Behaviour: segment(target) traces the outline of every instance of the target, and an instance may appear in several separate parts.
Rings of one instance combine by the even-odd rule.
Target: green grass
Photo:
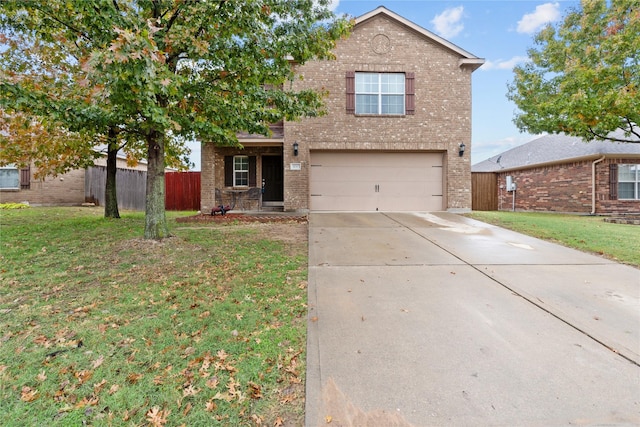
[[[285,422],[294,425],[303,424],[306,323],[306,243],[289,243],[269,235],[266,226],[244,225],[176,224],[174,218],[189,213],[167,213],[174,236],[161,242],[143,241],[144,214],[125,212],[119,220],[105,219],[100,208],[33,208],[0,212],[0,426],[45,425],[58,426],[81,425],[272,425]]]
[[[559,243],[569,247],[603,256],[610,259],[640,268],[640,226],[635,225],[608,223],[604,221],[602,217],[559,214],[492,211],[475,211],[467,215],[468,217],[506,228],[535,237]]]

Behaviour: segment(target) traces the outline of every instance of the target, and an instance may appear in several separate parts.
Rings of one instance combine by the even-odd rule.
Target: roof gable
[[[382,15],[394,20],[404,26],[411,29],[432,42],[460,56],[459,65],[471,67],[472,71],[484,64],[485,60],[474,55],[445,39],[395,13],[384,7],[381,6],[355,19],[355,27],[375,17]]]

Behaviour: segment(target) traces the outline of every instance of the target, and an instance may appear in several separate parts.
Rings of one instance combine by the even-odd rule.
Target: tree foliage
[[[145,238],[160,239],[168,235],[164,209],[164,171],[167,155],[180,151],[183,141],[188,138],[224,145],[237,145],[236,132],[269,134],[269,124],[284,119],[293,120],[301,116],[313,116],[322,113],[322,94],[308,90],[295,92],[288,83],[294,78],[293,64],[315,59],[331,59],[335,41],[348,33],[350,22],[335,17],[328,7],[328,0],[248,0],[238,1],[152,0],[11,0],[3,3],[0,24],[7,37],[20,35],[34,44],[42,44],[53,50],[60,47],[60,64],[73,68],[73,79],[67,79],[66,75],[49,77],[48,86],[60,89],[42,93],[32,79],[24,80],[25,70],[17,66],[0,83],[5,106],[21,112],[44,104],[51,115],[70,129],[106,134],[111,126],[143,143],[148,165]]]
[[[590,140],[594,139],[636,142],[640,139],[640,12],[637,2],[632,0],[582,0],[581,9],[572,11],[558,27],[548,26],[535,36],[535,47],[529,50],[527,64],[514,68],[515,78],[509,86],[508,98],[515,102],[519,110],[514,121],[520,130],[535,134],[544,132],[568,134]]]
[[[71,169],[87,167],[93,163],[93,159],[99,154],[87,144],[85,135],[68,131],[60,126],[44,123],[36,117],[21,113],[8,113],[0,108],[0,166],[12,164],[18,167],[25,167],[33,163],[37,169],[35,177],[55,176],[66,172]]]

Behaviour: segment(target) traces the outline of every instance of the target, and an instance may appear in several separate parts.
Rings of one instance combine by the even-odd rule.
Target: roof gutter
[[[606,157],[604,154],[601,158],[597,159],[592,162],[592,206],[591,215],[595,215],[596,211],[596,164],[597,164],[603,161]]]

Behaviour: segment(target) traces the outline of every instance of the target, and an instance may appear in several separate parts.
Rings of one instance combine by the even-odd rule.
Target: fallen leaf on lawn
[[[92,367],[95,369],[102,365],[102,364],[104,361],[104,356],[100,355],[92,364]]]
[[[108,393],[111,395],[112,395],[118,391],[120,387],[118,384],[113,384],[110,388]]]
[[[191,403],[187,403],[184,410],[183,411],[183,416],[187,416],[190,411],[192,408],[192,407]]]
[[[185,358],[189,356],[194,354],[196,350],[194,347],[187,347],[184,351],[182,357]]]
[[[45,336],[43,335],[39,335],[32,341],[36,344],[44,346],[46,348],[50,348],[52,345],[51,341]]]
[[[189,386],[183,389],[183,396],[194,396],[200,392],[201,390],[194,387],[193,384],[190,384]]]
[[[213,400],[213,398],[208,401],[207,401],[205,405],[205,409],[207,412],[211,412],[217,409],[217,405]]]
[[[213,376],[206,381],[205,385],[210,388],[213,389],[214,389],[217,387],[218,383],[218,378],[215,376]]]
[[[284,419],[282,417],[278,416],[274,422],[274,427],[279,427],[284,425]]]
[[[210,311],[206,311],[202,313],[199,316],[199,318],[205,318],[210,316]]]
[[[243,316],[242,314],[238,313],[235,315],[237,320],[242,320]]]
[[[146,418],[153,427],[163,427],[167,422],[167,418],[171,411],[169,410],[160,410],[159,407],[154,406],[153,408],[149,410],[146,414]]]
[[[47,377],[44,370],[42,370],[36,377],[37,380],[41,382],[44,382],[47,378]]]
[[[280,401],[280,403],[284,404],[292,402],[295,400],[295,395],[293,394],[286,394]]]
[[[127,382],[129,382],[131,384],[136,384],[140,379],[144,375],[135,373],[130,373],[127,377]]]
[[[263,419],[262,417],[257,415],[258,414],[253,414],[252,413],[251,418],[255,425],[259,426],[262,425],[263,421]]]
[[[102,379],[102,381],[93,385],[94,391],[96,394],[100,393],[104,386],[107,382],[106,379]]]
[[[248,384],[249,388],[249,393],[252,399],[259,399],[263,397],[261,393],[261,386],[253,382],[249,382]]]
[[[95,406],[99,402],[99,398],[97,396],[93,395],[89,397],[85,397],[75,404],[75,408],[77,409],[82,408],[86,406]]]
[[[25,402],[31,402],[37,399],[38,397],[38,391],[27,386],[23,386],[21,392],[21,400]]]
[[[82,370],[74,372],[74,376],[77,378],[79,383],[83,384],[91,378],[93,374],[93,371],[87,370]]]
[[[228,402],[230,402],[234,399],[233,398],[228,392],[223,393],[217,392],[215,396],[211,399],[216,400],[224,400]]]

